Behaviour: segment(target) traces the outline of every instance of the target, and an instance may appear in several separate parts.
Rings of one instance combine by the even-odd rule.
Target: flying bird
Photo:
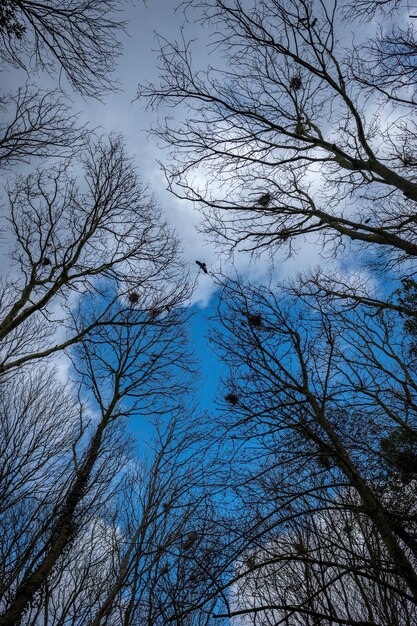
[[[208,273],[207,267],[205,262],[202,262],[198,260],[194,261],[205,274],[209,274]]]

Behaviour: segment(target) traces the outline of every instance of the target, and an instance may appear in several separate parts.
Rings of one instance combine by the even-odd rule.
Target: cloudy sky
[[[158,80],[158,45],[157,34],[171,41],[179,37],[181,27],[184,23],[184,11],[176,10],[177,0],[150,0],[145,3],[139,0],[133,4],[127,3],[122,15],[128,25],[123,54],[119,61],[117,73],[121,88],[120,92],[108,95],[103,103],[74,97],[74,106],[90,124],[101,127],[105,132],[115,131],[122,133],[126,140],[129,152],[134,156],[143,178],[147,182],[163,208],[169,222],[173,225],[182,241],[184,253],[197,275],[199,269],[194,263],[195,259],[205,260],[209,268],[226,272],[235,270],[254,281],[264,280],[268,267],[267,259],[258,259],[252,263],[249,257],[242,254],[237,255],[232,266],[229,258],[220,258],[218,254],[197,229],[201,217],[193,204],[177,199],[166,191],[166,181],[157,161],[165,161],[167,154],[157,143],[156,138],[147,134],[150,127],[158,124],[158,117],[163,116],[164,111],[157,112],[146,110],[146,102],[136,99],[137,85]],[[314,242],[306,243],[299,247],[295,257],[286,261],[285,266],[279,261],[273,270],[274,276],[280,279],[311,264],[324,263]],[[208,35],[195,20],[196,15],[189,11],[186,16],[188,20],[185,29],[185,37],[194,39],[194,62],[201,67],[213,62],[213,55],[209,58],[206,46]],[[208,307],[215,289],[209,276],[200,275],[194,303],[203,308]],[[169,115],[181,115],[181,111],[170,109]]]
[[[185,16],[183,10],[177,9],[178,0],[136,0],[133,4],[127,0],[125,4],[121,3],[120,17],[127,22],[127,34],[123,42],[124,49],[116,71],[116,77],[120,84],[120,91],[106,95],[102,102],[92,99],[84,99],[68,90],[69,98],[73,101],[74,110],[79,112],[81,119],[100,132],[106,133],[114,131],[122,134],[126,141],[129,153],[133,156],[143,179],[149,186],[181,240],[185,258],[190,262],[191,271],[198,277],[198,285],[194,297],[196,316],[193,323],[192,332],[198,355],[203,362],[203,368],[206,372],[218,368],[208,348],[205,337],[208,331],[208,320],[215,304],[215,288],[211,278],[201,273],[195,263],[196,258],[205,261],[210,270],[232,274],[236,273],[255,282],[265,282],[284,279],[310,266],[323,265],[327,262],[320,255],[320,249],[314,240],[308,242],[300,241],[295,255],[290,259],[282,260],[278,257],[272,270],[268,258],[251,261],[248,255],[238,254],[233,262],[227,257],[221,257],[197,230],[201,218],[196,207],[191,203],[177,199],[166,190],[166,181],[157,161],[167,159],[167,153],[157,145],[157,139],[148,133],[150,127],[158,124],[158,116],[163,116],[164,111],[157,112],[146,110],[146,103],[136,99],[138,83],[158,82],[158,45],[157,34],[171,41],[179,37]],[[213,55],[209,58],[206,45],[209,36],[195,20],[195,16],[189,10],[184,35],[186,39],[194,39],[194,60],[199,67],[216,62]],[[27,80],[22,72],[9,72],[2,75],[3,88],[13,88]],[[47,87],[54,84],[56,79],[49,80],[44,75],[28,77],[38,85]],[[210,383],[214,378],[210,375],[208,379],[206,399],[211,399],[213,387]],[[171,110],[170,115],[181,116],[181,109]]]
[[[123,53],[119,60],[115,75],[120,84],[120,91],[106,95],[102,102],[92,99],[83,99],[68,88],[69,98],[73,101],[74,110],[79,112],[82,120],[104,133],[115,131],[123,135],[130,153],[135,159],[143,180],[147,182],[162,207],[169,222],[175,229],[183,244],[184,255],[192,265],[192,271],[199,272],[194,259],[204,260],[210,269],[221,270],[226,273],[237,271],[252,281],[265,281],[265,273],[270,269],[268,259],[258,259],[252,263],[248,255],[237,254],[232,267],[230,259],[221,257],[197,230],[201,217],[193,204],[176,198],[166,191],[166,181],[157,160],[164,162],[168,155],[157,143],[156,138],[148,134],[149,128],[158,124],[158,116],[164,116],[164,110],[158,112],[146,110],[146,102],[136,99],[138,83],[158,82],[158,45],[157,34],[170,41],[179,37],[185,18],[189,18],[184,30],[185,40],[194,39],[193,60],[200,68],[216,62],[214,51],[209,58],[206,44],[210,35],[196,20],[197,15],[188,9],[186,16],[181,8],[176,9],[179,0],[137,0],[131,2],[120,3],[120,18],[127,22],[127,35],[123,39]],[[282,279],[309,266],[322,265],[326,262],[320,255],[320,249],[315,240],[299,242],[294,256],[284,262],[279,257],[272,271],[273,278]],[[195,304],[201,308],[208,307],[215,289],[209,277],[201,275],[194,299]],[[1,75],[3,89],[14,88],[27,80],[23,73],[10,71]],[[54,86],[56,77],[50,80],[44,75],[37,77],[32,75],[28,79],[40,86]],[[180,109],[169,109],[169,115],[181,116]]]
[[[133,156],[143,179],[147,183],[162,207],[168,221],[175,229],[181,240],[185,258],[190,262],[191,270],[199,280],[194,296],[194,316],[191,329],[191,336],[196,354],[201,363],[202,381],[200,388],[204,407],[209,408],[216,395],[221,366],[207,344],[210,321],[215,309],[215,289],[212,279],[200,272],[195,262],[196,258],[204,260],[210,269],[243,276],[254,282],[264,282],[272,278],[281,279],[311,264],[323,263],[313,242],[299,246],[298,254],[284,263],[279,260],[271,271],[268,259],[257,259],[253,263],[248,255],[238,254],[233,262],[227,257],[222,258],[197,230],[201,217],[193,204],[176,198],[167,191],[165,178],[157,161],[163,161],[167,156],[154,137],[149,135],[149,128],[158,123],[158,117],[165,113],[146,110],[146,102],[136,100],[138,84],[158,81],[158,45],[157,34],[171,41],[179,36],[185,17],[182,10],[176,10],[177,0],[138,0],[134,3],[127,2],[121,9],[120,17],[127,21],[127,35],[123,41],[123,53],[119,60],[116,76],[120,84],[120,91],[106,95],[102,101],[82,98],[68,89],[75,111],[79,112],[82,120],[104,133],[117,132],[124,136],[129,153]],[[192,14],[187,12],[188,22],[185,29],[185,36],[200,41],[194,47],[194,59],[201,67],[214,60],[209,58],[206,46],[208,34],[195,22]],[[11,89],[27,78],[21,73],[9,73],[3,78]],[[53,86],[55,78],[51,82],[43,75],[35,78],[38,85]],[[170,110],[170,115],[181,115],[179,110]]]

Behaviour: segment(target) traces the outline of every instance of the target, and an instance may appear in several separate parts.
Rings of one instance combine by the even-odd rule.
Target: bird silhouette
[[[205,274],[209,274],[208,273],[207,267],[205,262],[202,262],[198,260],[194,261]]]

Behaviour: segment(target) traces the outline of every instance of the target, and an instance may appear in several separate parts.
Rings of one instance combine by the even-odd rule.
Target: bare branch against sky
[[[363,0],[342,3],[320,0],[191,0],[120,3],[113,0],[4,0],[0,7],[0,165],[2,169],[0,331],[0,626],[222,626],[415,626],[417,622],[417,280],[416,20],[403,0]]]

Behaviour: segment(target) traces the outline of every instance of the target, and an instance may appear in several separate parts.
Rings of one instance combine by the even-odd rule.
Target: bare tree
[[[128,445],[122,430],[128,416],[150,414],[155,416],[178,412],[184,392],[188,389],[190,368],[184,332],[185,300],[191,293],[185,270],[178,256],[178,243],[163,221],[159,210],[138,180],[134,167],[126,156],[120,138],[91,140],[81,155],[85,178],[79,178],[73,155],[51,173],[43,170],[19,179],[9,188],[10,224],[14,239],[10,254],[12,261],[2,294],[1,351],[2,357],[1,388],[7,395],[2,408],[4,443],[0,490],[3,524],[9,527],[2,540],[3,563],[1,623],[10,624],[37,623],[42,614],[67,624],[81,608],[88,620],[105,618],[122,592],[126,592],[126,579],[131,573],[131,559],[143,562],[142,546],[161,501],[152,501],[152,517],[138,505],[135,519],[132,508],[125,539],[129,548],[117,544],[116,517],[108,528],[114,540],[106,549],[100,547],[106,536],[105,510],[120,491]],[[64,350],[71,360],[67,365],[76,390],[65,395],[52,374],[48,373],[48,356]],[[106,587],[98,588],[90,578],[118,553],[120,558]],[[168,474],[168,457],[172,454],[173,432],[162,449],[160,460]],[[78,571],[73,568],[82,552],[91,548],[91,556]],[[150,489],[154,480],[165,482],[156,465],[149,479]],[[183,443],[177,453],[186,455]]]
[[[61,76],[65,75],[72,87],[84,95],[97,97],[115,86],[112,74],[116,60],[121,51],[120,36],[124,29],[124,23],[116,19],[121,4],[110,0],[96,0],[85,2],[41,2],[5,0],[0,7],[0,37],[1,45],[0,62],[5,68],[9,65],[24,69],[29,73],[40,69],[54,75],[59,74],[59,89],[53,89],[49,93],[28,85],[18,88],[15,93],[1,93],[0,98],[0,108],[3,118],[0,124],[0,162],[3,167],[21,161],[28,162],[31,157],[68,156],[72,151],[80,148],[86,129],[77,125],[77,118],[71,111],[62,94]]]
[[[105,504],[111,491],[117,488],[117,479],[124,461],[125,438],[119,439],[119,425],[129,416],[149,414],[161,415],[174,410],[188,384],[186,345],[183,333],[183,311],[176,309],[157,321],[150,319],[148,312],[120,307],[118,311],[113,311],[113,324],[97,327],[78,345],[73,364],[79,376],[81,396],[90,397],[90,406],[96,416],[82,439],[76,438],[70,450],[69,467],[58,497],[52,500],[50,507],[40,502],[39,506],[44,515],[36,515],[42,519],[46,514],[46,521],[42,527],[42,534],[32,534],[28,543],[24,534],[13,539],[23,542],[21,558],[13,564],[13,582],[4,598],[2,624],[19,624],[28,604],[33,604],[77,535]],[[33,472],[37,471],[37,465],[33,464]]]
[[[252,624],[355,624],[414,623],[417,592],[415,505],[416,433],[415,410],[415,282],[409,278],[388,298],[386,289],[370,289],[364,280],[313,272],[286,288],[247,287],[227,280],[218,317],[225,330],[214,335],[231,373],[224,390],[225,414],[219,439],[225,440],[230,494],[240,494],[235,559],[239,571],[230,574],[228,583],[238,596],[236,604],[223,597],[225,610],[216,612],[219,617],[247,616]],[[137,95],[149,98],[152,105],[187,106],[188,117],[177,124],[170,119],[155,131],[173,150],[165,169],[172,193],[199,203],[205,216],[207,232],[230,247],[274,255],[278,246],[290,253],[304,237],[315,237],[335,254],[349,240],[360,243],[355,250],[378,253],[378,268],[394,267],[416,255],[415,209],[416,193],[413,113],[415,106],[415,34],[412,25],[403,27],[406,8],[399,2],[324,3],[271,0],[243,3],[236,0],[207,0],[186,3],[189,11],[195,6],[202,23],[212,30],[214,63],[202,71],[192,57],[193,43],[161,41],[161,84],[141,87]],[[386,15],[389,23],[372,31],[369,19]],[[248,522],[241,523],[243,509]]]
[[[235,470],[230,488],[241,494],[240,520],[244,506],[247,525],[240,528],[248,541],[237,562],[243,564],[232,582],[239,591],[238,606],[230,602],[227,614],[269,614],[273,624],[277,611],[282,613],[282,623],[292,615],[297,615],[296,624],[322,619],[326,623],[379,623],[375,616],[384,614],[384,602],[391,602],[392,611],[399,611],[398,621],[415,619],[416,589],[415,469],[416,447],[414,352],[411,339],[405,336],[396,311],[384,310],[371,317],[367,305],[346,310],[335,297],[331,303],[310,297],[308,304],[282,291],[258,287],[244,287],[229,280],[218,312],[224,329],[214,336],[231,371],[230,379],[225,382],[224,421],[222,428]],[[355,609],[350,605],[354,585],[368,589]],[[362,539],[347,523],[345,530],[337,520],[350,517],[366,538]],[[301,549],[297,538],[308,531],[313,538]],[[300,578],[290,592],[285,582],[293,575]],[[359,541],[352,547],[352,533]],[[258,596],[252,588],[260,584]],[[367,602],[375,605],[370,612]]]
[[[373,626],[385,624],[412,624],[415,620],[415,607],[409,599],[402,597],[395,585],[396,581],[388,567],[380,567],[386,560],[379,540],[370,524],[347,507],[355,502],[346,496],[339,509],[303,516],[303,520],[295,520],[289,523],[285,532],[272,536],[258,549],[246,554],[241,567],[246,573],[235,587],[230,615],[245,616],[244,623],[257,624],[260,619],[265,625],[280,624],[290,624],[304,626],[316,623]]]
[[[31,360],[47,356],[80,340],[97,325],[111,322],[112,305],[118,298],[129,309],[138,305],[146,308],[149,316],[154,318],[185,298],[189,291],[186,275],[177,255],[177,242],[163,222],[159,210],[139,180],[132,164],[126,156],[121,138],[113,137],[108,140],[92,141],[83,154],[84,178],[77,176],[74,160],[65,160],[53,172],[40,170],[26,177],[19,178],[9,191],[10,223],[14,244],[10,254],[14,264],[5,280],[1,300],[0,332],[3,372]],[[63,337],[65,325],[69,333]],[[87,308],[90,315],[81,314]]]
[[[61,1],[35,2],[28,0],[5,0],[2,4],[0,15],[0,31],[1,51],[0,58],[3,63],[26,69],[40,68],[55,75],[62,71],[71,85],[83,95],[96,96],[114,87],[112,75],[115,62],[121,51],[120,36],[124,29],[124,23],[116,18],[121,4],[113,0]]]
[[[204,458],[194,410],[184,406],[184,394],[190,390],[191,366],[184,329],[187,316],[185,303],[191,292],[186,270],[178,255],[178,244],[149,193],[141,183],[119,137],[100,139],[82,129],[57,90],[48,94],[29,86],[1,98],[1,105],[6,114],[0,130],[0,162],[7,167],[36,158],[59,157],[53,169],[44,164],[27,176],[17,176],[8,186],[9,212],[5,254],[12,262],[3,275],[0,302],[0,415],[3,439],[0,472],[1,567],[0,584],[0,624],[33,624],[133,624],[145,619],[147,624],[184,623],[205,626],[212,621],[209,607],[216,603],[215,553],[219,551],[212,504],[208,491],[209,469]],[[111,0],[39,2],[7,0],[0,6],[0,62],[30,71],[41,70],[67,80],[80,94],[98,97],[116,85],[111,73],[120,50],[119,39],[125,25],[116,19],[120,4]],[[158,443],[152,459],[140,469],[124,426],[128,420],[151,415],[157,422]],[[68,384],[61,384],[50,366],[55,353],[61,352]],[[208,604],[201,600],[205,593],[210,596]]]
[[[185,122],[168,122],[154,131],[174,149],[166,168],[171,188],[177,195],[199,202],[206,216],[207,230],[226,244],[252,251],[282,247],[291,250],[302,237],[319,235],[327,247],[330,238],[336,247],[349,240],[379,247],[379,260],[400,260],[417,254],[415,224],[416,179],[415,174],[415,131],[413,119],[415,81],[411,61],[416,50],[413,27],[401,28],[401,17],[393,10],[399,3],[364,2],[360,11],[352,10],[347,24],[341,7],[336,3],[265,0],[243,4],[237,0],[209,0],[188,5],[196,6],[203,23],[213,30],[213,47],[222,54],[218,66],[205,71],[193,66],[191,43],[163,43],[161,50],[161,84],[142,87],[138,92],[155,104],[187,106],[189,114]],[[355,17],[371,16],[381,8],[390,11],[390,32],[370,37]],[[196,172],[202,173],[204,183],[199,186]],[[347,33],[355,28],[355,40]]]
[[[117,58],[121,52],[120,37],[124,30],[124,23],[116,18],[121,4],[110,0],[93,0],[85,2],[38,2],[15,0],[5,0],[0,7],[0,38],[1,44],[0,63],[5,69],[9,66],[25,69],[29,74],[41,70],[59,78],[59,85],[49,93],[28,85],[18,88],[15,93],[0,93],[0,108],[2,115],[0,126],[0,162],[3,167],[21,161],[28,162],[31,157],[68,156],[72,151],[80,148],[86,129],[77,125],[77,118],[71,111],[62,94],[62,79],[64,75],[72,87],[83,95],[98,97],[116,85],[112,73]]]
[[[196,451],[194,445],[202,443],[195,428],[196,419],[187,412],[183,412],[183,428],[187,430],[184,448],[177,440],[171,449],[168,467],[153,473],[151,499],[147,500],[146,515],[141,520],[134,534],[134,541],[128,545],[124,559],[125,568],[121,568],[114,586],[109,589],[108,596],[93,622],[94,626],[104,623],[116,593],[122,588],[125,601],[120,611],[125,614],[125,624],[132,624],[142,621],[156,626],[168,623],[198,625],[211,623],[211,608],[216,601],[217,562],[209,557],[218,549],[217,540],[219,535],[208,487],[211,470],[208,460],[204,460],[205,448]],[[132,510],[129,515],[129,526],[136,518],[137,512]]]
[[[25,615],[23,623],[36,625],[41,622],[51,624],[133,624],[142,619],[151,624],[167,623],[173,615],[174,598],[160,593],[168,578],[172,580],[171,590],[175,589],[175,550],[190,537],[190,524],[196,529],[197,513],[204,515],[207,496],[202,481],[203,472],[209,471],[203,459],[203,451],[191,450],[189,445],[200,441],[200,425],[191,411],[181,407],[167,422],[158,418],[157,437],[154,441],[152,454],[140,462],[125,449],[122,456],[128,463],[128,471],[119,471],[122,476],[121,485],[112,493],[106,492],[107,497],[77,532],[72,541]]]
[[[0,124],[0,163],[2,167],[9,167],[19,162],[28,163],[32,157],[46,158],[52,156],[69,156],[71,152],[81,148],[85,139],[85,128],[77,126],[77,117],[72,113],[59,92],[46,92],[39,90],[32,86],[27,85],[13,93],[2,96],[0,100],[0,109],[5,118]]]

